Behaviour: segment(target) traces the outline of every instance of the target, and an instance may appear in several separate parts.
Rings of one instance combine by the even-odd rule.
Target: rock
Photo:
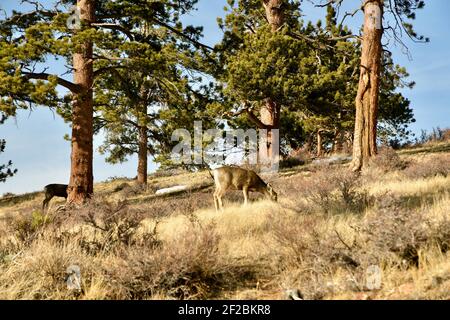
[[[288,300],[304,300],[304,298],[300,290],[296,289],[287,289],[289,290],[285,290],[285,299]]]
[[[189,187],[185,186],[179,185],[181,186],[175,186],[167,188],[157,190],[155,194],[158,195],[169,194],[178,192],[187,190],[188,188]]]

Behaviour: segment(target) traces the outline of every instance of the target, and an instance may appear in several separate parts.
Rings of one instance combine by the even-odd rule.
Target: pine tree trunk
[[[317,152],[316,156],[319,157],[321,157],[323,154],[323,150],[322,131],[320,130],[318,130],[316,136],[317,134]]]
[[[71,160],[71,172],[69,185],[67,202],[81,204],[93,194],[93,93],[92,89],[93,81],[92,42],[87,41],[78,52],[73,54],[74,81],[81,89],[81,93],[75,95],[73,103],[72,119]],[[94,0],[78,0],[77,3],[81,13],[81,20],[88,24],[94,22]]]
[[[276,145],[275,136],[272,131],[272,129],[279,130],[280,126],[280,107],[278,103],[271,98],[267,98],[264,105],[261,109],[260,113],[261,121],[268,129],[267,136],[267,157],[271,158],[275,154],[273,148]],[[277,32],[281,28],[284,23],[284,15],[283,0],[264,0],[263,3],[266,12],[266,16],[268,21],[271,26],[272,32]]]
[[[139,185],[146,185],[147,183],[147,175],[148,153],[148,144],[147,127],[143,126],[142,126],[140,127],[139,128],[139,137],[138,158],[137,181]]]
[[[277,31],[281,28],[284,23],[284,10],[283,6],[284,4],[284,0],[264,0],[263,3],[266,12],[266,16],[268,21],[271,26],[273,32]]]
[[[356,107],[355,127],[353,145],[353,153],[352,170],[357,171],[368,164],[369,159],[377,153],[376,138],[380,80],[382,46],[381,42],[383,31],[381,25],[381,21],[383,14],[383,0],[366,0],[364,4],[364,11],[365,15],[363,36],[361,62],[360,77],[357,95],[355,103]]]
[[[279,129],[280,123],[280,109],[277,103],[269,98],[265,100],[265,105],[261,109],[260,113],[261,121],[267,128],[267,157],[271,158],[273,154],[273,146],[277,145],[275,138],[276,136],[273,134],[272,129]]]
[[[335,132],[335,133],[333,141],[333,147],[332,149],[334,154],[339,154],[343,152],[344,146],[344,133],[342,129],[338,128],[337,128]]]

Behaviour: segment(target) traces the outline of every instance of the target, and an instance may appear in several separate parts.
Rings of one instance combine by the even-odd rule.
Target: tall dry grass
[[[435,162],[408,161],[408,168],[397,167],[386,170],[384,160],[360,175],[351,174],[344,166],[312,168],[310,172],[301,172],[271,181],[279,193],[279,203],[274,203],[253,195],[253,202],[247,207],[242,206],[242,194],[238,192],[227,195],[227,203],[224,213],[215,213],[210,191],[187,194],[174,198],[154,199],[147,203],[129,204],[114,200],[106,191],[83,208],[70,208],[45,215],[33,203],[5,211],[0,222],[0,298],[11,299],[281,299],[285,289],[299,289],[306,299],[448,299],[450,295],[450,265],[449,261],[450,231],[450,177],[445,173],[446,163],[437,154]],[[67,287],[67,267],[78,265],[81,271],[81,290],[72,290]],[[368,287],[366,270],[375,265],[382,271],[381,287],[375,290]],[[109,191],[112,196],[117,185]]]

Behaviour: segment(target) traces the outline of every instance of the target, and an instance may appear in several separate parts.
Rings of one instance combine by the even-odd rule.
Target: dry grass
[[[118,202],[121,184],[131,182],[119,180],[95,186],[99,194],[88,206],[42,215],[39,198],[1,209],[0,232],[0,299],[282,299],[284,290],[298,288],[306,299],[448,299],[450,295],[450,176],[440,173],[446,166],[446,154],[419,156],[403,155],[401,161],[407,157],[408,168],[373,166],[360,176],[351,176],[344,167],[313,168],[308,172],[291,172],[271,181],[279,193],[279,203],[273,203],[253,194],[253,202],[247,207],[242,206],[241,192],[227,194],[225,212],[217,214],[214,209],[210,190],[131,204]],[[178,176],[155,176],[150,183],[158,188],[180,184],[188,178],[190,184],[200,184],[210,179],[208,173],[194,174],[184,173]],[[81,290],[67,290],[66,268],[77,264],[81,270]],[[375,265],[382,270],[381,287],[375,290],[368,288],[366,276],[368,268]],[[151,189],[140,194],[152,194]]]

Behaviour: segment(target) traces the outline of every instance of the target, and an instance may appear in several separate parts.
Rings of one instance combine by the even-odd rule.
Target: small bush
[[[130,184],[126,183],[122,183],[115,188],[113,192],[119,192],[126,198],[137,196],[146,192],[147,187],[144,185],[136,183],[132,183]]]
[[[52,220],[49,216],[44,214],[40,211],[33,211],[31,215],[21,215],[17,217],[13,218],[9,221],[9,227],[16,238],[19,242],[25,245],[28,245],[40,235],[46,226],[50,225]]]
[[[157,294],[180,299],[200,299],[209,297],[214,291],[214,287],[224,284],[223,279],[226,269],[219,262],[218,248],[220,239],[213,224],[202,226],[198,224],[191,224],[185,232],[178,235],[160,247],[152,249],[148,248],[137,250],[132,248],[123,252],[122,263],[118,265],[111,265],[108,272],[113,280],[110,285],[118,287],[111,290],[112,295],[118,294],[120,298],[135,299],[145,299]]]
[[[375,264],[384,263],[402,266],[419,266],[419,251],[429,246],[438,245],[444,253],[448,250],[450,242],[450,219],[438,223],[434,223],[428,218],[424,209],[412,211],[403,207],[404,200],[400,197],[388,194],[378,200],[376,211],[367,218],[361,225],[359,231],[361,238],[360,254],[367,260],[371,260],[370,263]]]
[[[328,276],[336,272],[340,267],[354,273],[361,264],[353,256],[352,248],[343,242],[342,238],[325,216],[293,216],[276,214],[270,218],[273,229],[273,235],[275,242],[273,257],[273,268],[275,273],[280,275],[280,282],[290,287],[294,286],[301,288],[301,292],[309,299],[322,299],[334,289],[328,286]]]
[[[310,201],[326,213],[347,211],[360,212],[366,208],[370,203],[367,191],[361,188],[361,180],[359,174],[346,169],[329,168],[319,171],[314,175],[303,186],[306,194]]]
[[[113,182],[119,180],[126,180],[128,181],[133,180],[129,178],[124,176],[123,176],[112,176],[108,178],[105,182]]]
[[[14,195],[16,194],[9,192],[7,192],[3,194],[2,197],[3,198],[8,198],[16,196]]]
[[[305,217],[302,219],[294,219],[291,217],[281,217],[279,215],[271,217],[273,230],[273,236],[277,244],[286,251],[284,255],[289,258],[287,260],[297,264],[302,264],[307,258],[311,258],[312,250],[318,246],[318,237],[315,237],[318,223],[318,219],[314,217],[314,218]]]
[[[450,141],[450,128],[446,128],[448,129],[444,129],[442,135],[443,142],[444,141]]]
[[[280,161],[279,166],[281,169],[286,168],[292,168],[298,166],[304,165],[305,163],[305,161],[297,158],[292,157],[288,157]]]
[[[305,165],[310,159],[309,155],[307,154],[302,153],[298,152],[299,153],[294,153],[284,158],[280,161],[279,166],[281,168],[293,168],[293,167]]]
[[[440,248],[441,252],[445,254],[450,250],[450,218],[438,224],[434,225],[432,223],[428,222],[429,229],[429,233],[428,237],[429,243],[436,245]]]
[[[141,223],[144,218],[143,213],[138,211],[131,211],[125,201],[119,202],[116,204],[103,201],[92,201],[89,205],[82,209],[80,216],[83,222],[92,227],[101,234],[100,239],[93,240],[88,244],[90,248],[94,247],[103,251],[107,251],[122,246],[128,246],[135,245],[138,240],[136,234]],[[148,240],[156,240],[155,237],[149,237]],[[148,243],[149,246],[151,244],[156,245],[156,243]]]
[[[408,164],[402,160],[395,150],[391,148],[382,148],[376,156],[372,159],[370,164],[374,167],[379,169],[385,173],[397,170],[402,170],[406,168]]]
[[[430,159],[425,162],[419,163],[415,163],[408,167],[404,172],[407,177],[411,179],[422,179],[431,177],[441,175],[445,177],[450,174],[450,155],[444,155],[438,156]]]
[[[200,209],[211,208],[214,204],[211,190],[206,191],[193,193],[189,192],[177,196],[160,198],[154,198],[145,202],[146,203],[139,204],[143,211],[150,213],[152,218],[159,218],[168,217],[173,215],[191,213]],[[230,193],[225,197],[229,198]],[[242,193],[239,193],[240,196]]]
[[[122,183],[115,187],[113,191],[114,193],[117,192],[121,191],[125,189],[131,188],[130,184],[129,184],[125,182]]]

